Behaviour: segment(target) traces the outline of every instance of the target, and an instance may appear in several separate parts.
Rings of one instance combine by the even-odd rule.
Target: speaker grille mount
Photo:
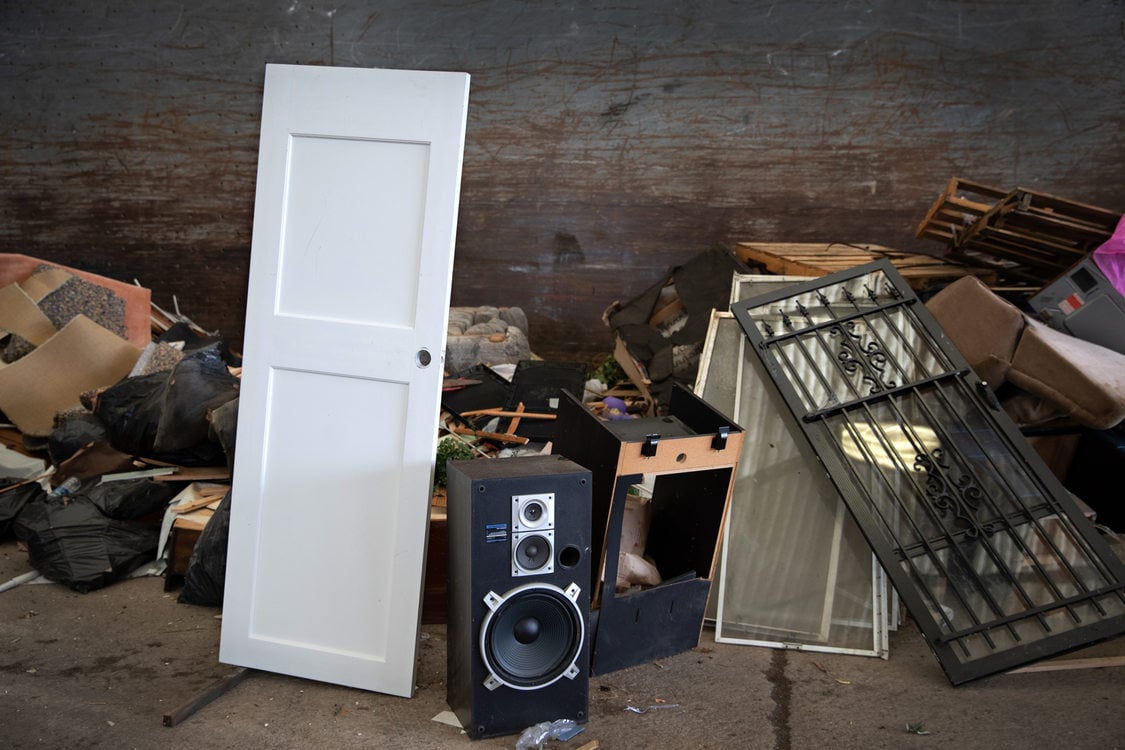
[[[582,588],[572,582],[565,590],[551,584],[533,583],[514,588],[501,596],[492,591],[483,598],[488,609],[480,631],[480,651],[488,673],[483,685],[491,691],[503,685],[519,690],[533,690],[545,687],[564,677],[574,679],[581,671],[576,662],[583,646],[585,635],[585,618],[577,603]]]

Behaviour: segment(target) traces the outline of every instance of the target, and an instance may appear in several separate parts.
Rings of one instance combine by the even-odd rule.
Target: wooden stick
[[[521,418],[525,411],[525,406],[523,402],[519,402],[515,413],[516,415],[510,421],[508,428],[508,434],[515,434]]]
[[[1125,666],[1125,656],[1094,657],[1069,659],[1062,659],[1042,662],[1010,670],[1006,673],[1013,674],[1043,672]]]
[[[486,439],[519,444],[525,444],[529,442],[528,438],[516,435],[496,433],[470,429],[465,427],[456,426],[451,429],[457,434],[472,435]]]
[[[247,668],[237,668],[233,673],[221,679],[186,704],[172,712],[163,716],[163,727],[173,727],[190,717],[197,711],[236,686],[253,672]]]
[[[519,418],[528,418],[550,420],[556,419],[556,414],[525,412],[527,411],[508,411],[500,409],[481,409],[461,412],[461,416],[469,417],[474,416],[489,416]]]
[[[180,514],[188,513],[221,500],[225,494],[225,491],[217,495],[213,494],[204,495],[192,501],[171,507],[170,509],[173,513]]]
[[[17,489],[18,488],[33,483],[38,482],[43,479],[50,476],[53,472],[48,472],[35,477],[31,477],[15,483],[3,488],[0,488],[0,494]]]
[[[153,480],[159,482],[206,481],[225,481],[231,478],[229,470],[225,467],[180,467],[172,474],[154,476]]]

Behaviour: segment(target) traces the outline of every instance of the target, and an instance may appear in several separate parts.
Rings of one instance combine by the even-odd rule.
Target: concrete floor
[[[431,721],[445,707],[445,631],[443,626],[423,627],[415,698],[407,700],[257,671],[173,729],[162,726],[162,716],[185,704],[233,670],[217,662],[220,610],[179,604],[158,579],[140,577],[83,596],[57,584],[21,586],[0,594],[0,748],[442,748],[514,748],[516,736],[471,742],[455,728]],[[890,660],[715,644],[709,630],[695,651],[591,679],[590,720],[584,732],[568,743],[547,742],[547,748],[577,748],[595,739],[602,748],[1007,748],[1125,748],[1125,667],[1000,675],[952,688],[912,624],[908,622],[892,636]],[[10,542],[0,544],[0,582],[28,570],[26,555]],[[1125,655],[1125,639],[1118,639],[1068,657]],[[665,707],[640,714],[625,711],[628,705]],[[907,732],[906,725],[921,725],[926,735]]]

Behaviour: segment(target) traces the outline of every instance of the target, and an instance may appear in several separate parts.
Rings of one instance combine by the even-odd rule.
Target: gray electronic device
[[[1098,267],[1092,256],[1087,256],[1028,300],[1029,304],[1038,315],[1053,328],[1125,354],[1125,299]]]

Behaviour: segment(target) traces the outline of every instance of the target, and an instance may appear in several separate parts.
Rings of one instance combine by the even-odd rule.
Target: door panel
[[[223,626],[221,661],[404,696],[412,694],[415,659],[468,90],[467,74],[271,65],[267,67],[254,228]]]

